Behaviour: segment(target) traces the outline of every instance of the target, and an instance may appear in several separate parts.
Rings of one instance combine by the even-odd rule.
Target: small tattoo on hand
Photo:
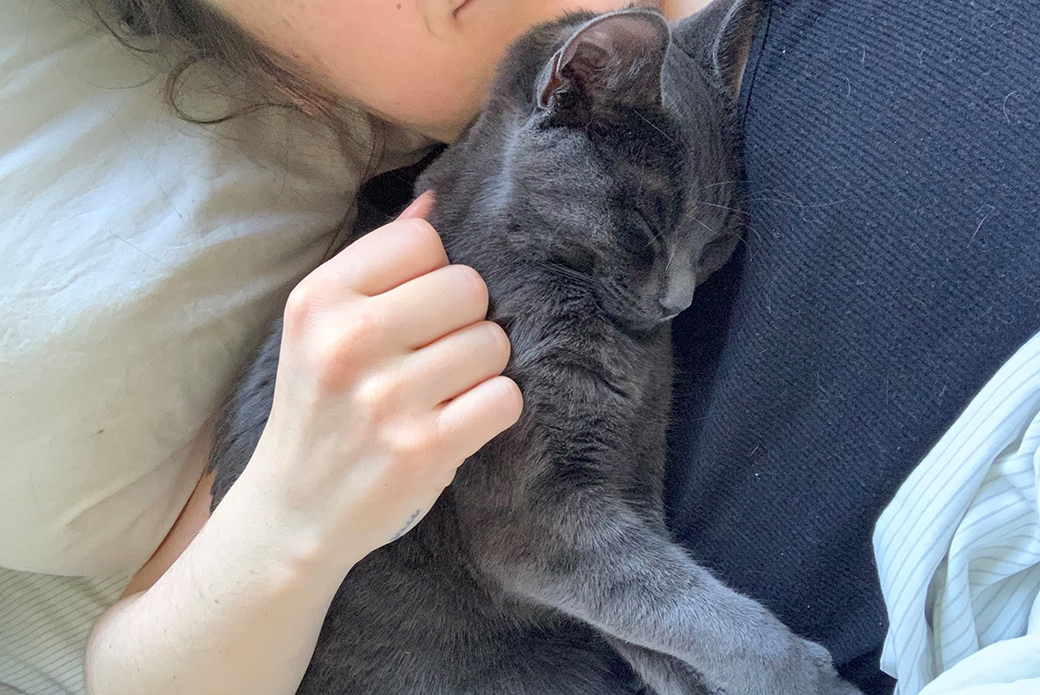
[[[417,509],[409,518],[405,524],[390,540],[393,541],[397,540],[403,536],[412,526],[421,513],[421,510]]]

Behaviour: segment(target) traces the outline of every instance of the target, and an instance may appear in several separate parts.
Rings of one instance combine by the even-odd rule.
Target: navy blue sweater
[[[897,488],[989,377],[1040,327],[1040,2],[971,1],[777,0],[755,41],[743,82],[749,210],[746,240],[730,264],[698,290],[692,307],[677,320],[675,334],[679,378],[668,487],[670,523],[679,540],[725,582],[768,605],[794,630],[831,648],[842,671],[870,693],[890,693],[893,684],[877,667],[887,623],[871,547],[873,524]]]

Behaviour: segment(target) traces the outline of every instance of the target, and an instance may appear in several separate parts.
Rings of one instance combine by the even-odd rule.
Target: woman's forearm
[[[204,477],[172,531],[129,588],[143,590],[117,603],[97,624],[87,650],[87,682],[90,695],[289,695],[295,692],[310,660],[327,608],[346,574],[363,557],[409,529],[433,506],[464,460],[518,420],[523,399],[516,384],[501,374],[509,359],[509,342],[502,328],[487,320],[488,290],[474,269],[450,264],[438,234],[424,219],[433,205],[432,197],[423,195],[396,220],[362,237],[311,273],[290,293],[280,334],[277,373],[271,411],[250,462],[208,519],[208,485]],[[211,435],[203,431],[198,456],[207,461]]]
[[[295,692],[311,657],[327,609],[342,577],[327,571],[314,571],[308,558],[289,545],[295,542],[281,535],[276,523],[257,515],[246,488],[235,485],[198,535],[158,581],[147,590],[122,599],[103,616],[91,637],[87,655],[87,682],[89,695],[247,695],[289,695]]]

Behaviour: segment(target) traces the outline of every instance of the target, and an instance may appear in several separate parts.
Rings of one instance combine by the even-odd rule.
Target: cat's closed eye
[[[577,247],[568,249],[564,252],[557,255],[552,259],[552,264],[570,271],[572,277],[576,276],[591,276],[595,267],[595,257],[590,249]]]
[[[661,230],[651,223],[649,218],[636,207],[628,217],[619,234],[619,240],[623,249],[632,256],[632,261],[639,265],[647,268],[653,263],[660,244]]]

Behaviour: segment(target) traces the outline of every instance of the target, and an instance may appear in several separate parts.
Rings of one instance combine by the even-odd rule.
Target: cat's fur
[[[502,66],[483,115],[424,173],[417,190],[434,189],[438,202],[429,220],[441,234],[450,259],[475,267],[487,282],[495,320],[508,330],[514,352],[507,372],[520,386],[526,402],[521,420],[466,462],[434,508],[411,533],[371,554],[347,576],[330,609],[300,692],[309,695],[620,695],[649,691],[664,695],[722,692],[732,695],[816,695],[858,692],[837,678],[825,650],[793,635],[763,607],[725,588],[670,539],[663,520],[662,489],[672,373],[668,316],[688,306],[695,285],[725,260],[739,235],[740,130],[733,95],[738,51],[745,50],[763,2],[723,0],[671,30],[658,14],[641,10],[574,16],[532,32],[514,46]],[[275,331],[218,425],[214,506],[249,460],[270,409],[280,333]]]

